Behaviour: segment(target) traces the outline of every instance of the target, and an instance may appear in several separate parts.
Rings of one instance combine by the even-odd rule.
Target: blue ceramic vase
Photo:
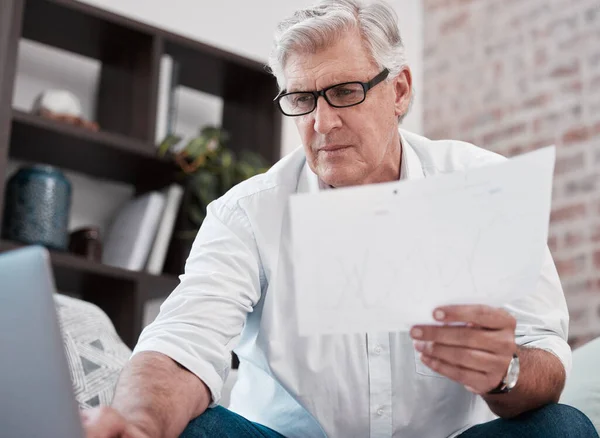
[[[6,187],[6,198],[3,233],[5,238],[28,244],[39,244],[53,249],[64,250],[68,248],[68,224],[70,211],[72,191],[71,184],[61,171],[51,166],[41,165],[35,165],[19,169],[9,180]]]

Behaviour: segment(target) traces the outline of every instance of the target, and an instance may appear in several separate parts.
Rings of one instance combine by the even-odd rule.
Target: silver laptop
[[[15,438],[19,437],[36,438],[83,438],[84,434],[75,398],[53,300],[54,284],[47,250],[37,245],[0,254],[0,438]]]

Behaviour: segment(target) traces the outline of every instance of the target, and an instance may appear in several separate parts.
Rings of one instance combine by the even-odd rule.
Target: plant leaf
[[[207,143],[205,138],[201,137],[195,137],[189,141],[184,150],[185,150],[188,156],[193,160],[197,159],[200,156],[207,156],[209,152],[207,147]]]
[[[181,137],[173,134],[169,134],[163,140],[159,146],[158,150],[158,154],[159,156],[163,156],[174,146],[181,141]]]
[[[169,137],[161,145],[163,153],[176,146],[180,168],[184,164],[187,170],[183,176],[186,180],[190,196],[187,206],[187,215],[189,219],[195,226],[199,227],[206,216],[206,209],[209,204],[237,184],[255,175],[266,171],[270,164],[259,154],[246,150],[237,154],[224,146],[230,135],[220,127],[212,126],[205,126],[200,129],[196,137],[183,140],[176,136]],[[194,238],[198,230],[185,230],[180,233],[187,233],[185,238]],[[185,143],[185,147],[180,147]]]
[[[234,155],[230,150],[224,149],[221,152],[220,157],[220,161],[221,167],[226,168],[228,168],[232,166],[234,162]]]
[[[246,162],[241,161],[239,162],[238,163],[238,170],[241,180],[242,181],[243,181],[255,175],[256,173],[255,169],[249,164]]]

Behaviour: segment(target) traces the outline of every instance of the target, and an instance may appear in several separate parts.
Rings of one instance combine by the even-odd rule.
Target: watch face
[[[518,357],[515,356],[511,361],[507,375],[505,381],[508,388],[513,389],[516,384],[519,376],[520,368],[520,363]]]

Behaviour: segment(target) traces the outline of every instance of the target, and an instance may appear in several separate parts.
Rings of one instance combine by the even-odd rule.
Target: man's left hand
[[[413,327],[410,333],[415,342],[416,349],[422,353],[421,359],[425,365],[442,375],[462,384],[471,392],[483,395],[497,387],[505,376],[510,362],[517,349],[515,338],[516,319],[504,309],[481,305],[459,305],[440,307],[434,311],[434,318],[445,325],[419,325]],[[446,325],[453,323],[464,323],[461,325]]]

